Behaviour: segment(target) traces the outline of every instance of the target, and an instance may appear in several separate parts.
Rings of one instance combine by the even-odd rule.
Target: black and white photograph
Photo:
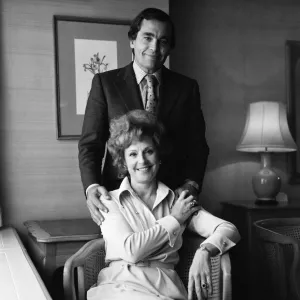
[[[217,0],[2,0],[0,24],[0,164],[0,300],[300,300],[300,11],[300,1]]]

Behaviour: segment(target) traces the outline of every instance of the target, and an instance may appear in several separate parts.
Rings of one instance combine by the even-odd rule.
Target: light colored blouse
[[[100,199],[110,212],[104,214],[105,218],[101,228],[106,247],[106,262],[112,262],[109,267],[104,269],[99,273],[98,286],[88,290],[88,300],[101,299],[128,299],[133,300],[135,296],[139,299],[156,299],[160,297],[164,299],[187,299],[187,293],[181,281],[174,268],[179,259],[178,251],[182,244],[182,234],[185,229],[186,225],[181,225],[174,217],[170,215],[175,196],[174,192],[162,183],[158,182],[157,196],[151,211],[133,190],[127,177],[122,182],[119,189],[109,193],[112,200]],[[210,243],[217,247],[222,255],[239,241],[240,237],[236,227],[230,223],[214,216],[202,208],[190,221],[188,228],[205,238],[202,244]],[[150,267],[141,267],[141,262],[147,262]]]

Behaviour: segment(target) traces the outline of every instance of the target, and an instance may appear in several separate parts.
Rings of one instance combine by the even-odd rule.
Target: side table
[[[55,288],[52,288],[53,276],[56,269],[63,266],[66,260],[83,246],[88,241],[101,237],[100,227],[95,224],[92,219],[68,219],[64,220],[31,221],[24,222],[28,232],[28,251],[46,286],[51,294],[53,294]]]
[[[300,202],[280,203],[273,205],[256,205],[254,200],[252,201],[237,201],[230,201],[222,202],[223,209],[222,214],[223,219],[230,221],[237,227],[241,236],[241,241],[231,251],[233,293],[233,300],[246,299],[267,299],[263,297],[264,287],[260,287],[259,276],[260,272],[258,264],[258,250],[255,241],[255,235],[253,226],[253,222],[264,219],[283,217],[300,217]]]

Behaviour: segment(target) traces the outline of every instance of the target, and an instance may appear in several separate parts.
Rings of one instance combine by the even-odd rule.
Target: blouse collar
[[[171,203],[172,204],[175,198],[175,195],[173,191],[163,183],[159,181],[158,180],[158,185],[155,203],[154,202],[153,209],[158,205],[165,199],[169,199]],[[126,194],[131,193],[129,194],[133,197],[138,197],[134,190],[132,188],[128,177],[125,177],[122,182],[118,191],[118,200],[121,206],[122,202],[125,198]]]

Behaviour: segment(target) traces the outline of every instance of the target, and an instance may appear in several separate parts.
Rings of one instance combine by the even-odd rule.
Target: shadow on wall
[[[220,202],[225,201],[254,200],[255,196],[252,187],[252,177],[260,170],[261,158],[259,153],[237,152],[236,147],[244,130],[248,102],[243,102],[238,105],[233,104],[227,105],[221,103],[214,109],[206,112],[207,138],[210,149],[210,153],[201,195],[201,201],[206,209],[218,216],[221,212],[221,207]],[[272,155],[272,164],[275,171],[281,177],[282,183],[282,192],[286,192],[289,188],[289,181],[291,176],[291,172],[287,154],[280,153]]]
[[[239,105],[234,104],[227,104],[215,99],[213,108],[206,107],[206,135],[208,144],[210,149],[210,153],[208,161],[207,170],[208,172],[213,171],[227,165],[236,163],[244,160],[236,150],[236,145],[238,144],[244,128],[246,115],[247,105],[243,103]],[[245,159],[251,159],[251,155]]]
[[[210,149],[210,153],[207,168],[207,172],[213,172],[229,165],[239,164],[239,168],[243,168],[243,163],[256,163],[260,164],[260,153],[255,153],[241,152],[236,150],[236,146],[238,145],[244,129],[246,118],[246,114],[249,104],[256,101],[245,101],[238,105],[234,103],[226,104],[219,103],[215,105],[215,109],[211,109],[210,111],[206,111],[207,119],[206,117],[207,134],[206,132],[207,139]],[[291,173],[287,154],[278,153],[272,156],[272,161],[273,167],[277,167],[285,173]]]

